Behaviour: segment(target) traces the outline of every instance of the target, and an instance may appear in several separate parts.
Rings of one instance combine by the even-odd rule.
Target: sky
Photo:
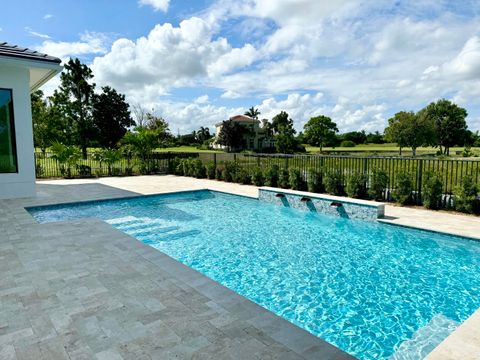
[[[214,124],[246,111],[252,105],[261,111],[260,117],[270,119],[282,110],[288,112],[299,131],[311,116],[328,115],[336,122],[341,132],[361,130],[382,132],[390,117],[400,110],[416,111],[441,98],[449,99],[468,110],[467,124],[471,130],[480,130],[480,0],[145,0],[17,0],[2,3],[2,12],[9,15],[0,18],[0,40],[27,47],[59,57],[65,61],[77,57],[92,68],[98,90],[107,85],[124,94],[130,104],[144,107],[167,120],[173,133],[186,133],[205,125],[214,130]],[[59,84],[58,76],[43,87],[48,96]]]

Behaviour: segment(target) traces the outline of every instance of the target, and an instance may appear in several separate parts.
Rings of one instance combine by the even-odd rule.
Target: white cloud
[[[248,44],[241,48],[232,48],[225,38],[212,39],[212,30],[209,24],[200,18],[193,17],[182,21],[177,28],[168,23],[157,25],[151,30],[147,37],[142,37],[134,41],[123,38],[114,42],[109,52],[103,56],[95,58],[92,66],[98,82],[109,84],[123,92],[141,99],[147,98],[152,100],[167,93],[170,88],[193,85],[196,81],[204,81],[210,76],[219,76],[249,64],[255,59],[255,49]]]
[[[466,42],[464,46],[460,52],[452,61],[448,62],[443,65],[444,71],[448,74],[461,77],[463,79],[480,79],[480,36],[473,36]]]
[[[232,90],[228,90],[222,94],[221,97],[221,98],[228,99],[237,99],[242,97],[242,95]]]
[[[51,14],[45,14],[43,17],[43,19],[47,20],[48,19],[52,18],[54,16]]]
[[[25,27],[24,30],[30,34],[30,35],[44,39],[51,39],[51,37],[49,35],[37,32],[33,30],[29,27]]]
[[[139,5],[143,6],[146,5],[151,6],[156,11],[160,11],[167,12],[168,10],[170,0],[138,0]]]
[[[36,49],[41,52],[64,59],[70,56],[77,56],[91,54],[104,54],[107,50],[107,44],[110,40],[105,34],[86,32],[80,36],[80,41],[70,42],[58,42],[50,40],[45,41]]]
[[[209,96],[207,95],[203,95],[199,97],[197,97],[194,101],[194,103],[199,104],[203,104],[208,103],[209,99]]]

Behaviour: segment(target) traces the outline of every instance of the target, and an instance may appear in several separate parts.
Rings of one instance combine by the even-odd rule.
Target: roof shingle
[[[0,57],[8,57],[39,61],[59,64],[62,62],[59,58],[51,56],[26,48],[20,47],[16,45],[10,44],[6,42],[0,42]]]

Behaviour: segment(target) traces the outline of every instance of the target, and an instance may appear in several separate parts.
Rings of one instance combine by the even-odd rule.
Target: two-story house
[[[237,115],[230,118],[229,120],[240,124],[250,130],[243,136],[241,148],[236,150],[251,150],[260,151],[264,149],[272,148],[276,145],[273,137],[268,134],[268,120],[266,119],[261,121],[245,115]],[[222,128],[223,122],[215,124],[216,129],[215,134],[215,139],[212,144],[212,147],[216,149],[224,149],[225,147],[217,143],[217,140]]]

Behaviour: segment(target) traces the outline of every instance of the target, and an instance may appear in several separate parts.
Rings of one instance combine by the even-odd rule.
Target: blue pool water
[[[194,192],[28,209],[40,223],[91,217],[103,219],[119,229],[191,267],[353,355],[363,359],[389,358],[404,343],[431,324],[455,323],[465,321],[480,305],[480,242],[428,232],[371,222],[332,217],[285,208],[242,197],[207,191]]]

